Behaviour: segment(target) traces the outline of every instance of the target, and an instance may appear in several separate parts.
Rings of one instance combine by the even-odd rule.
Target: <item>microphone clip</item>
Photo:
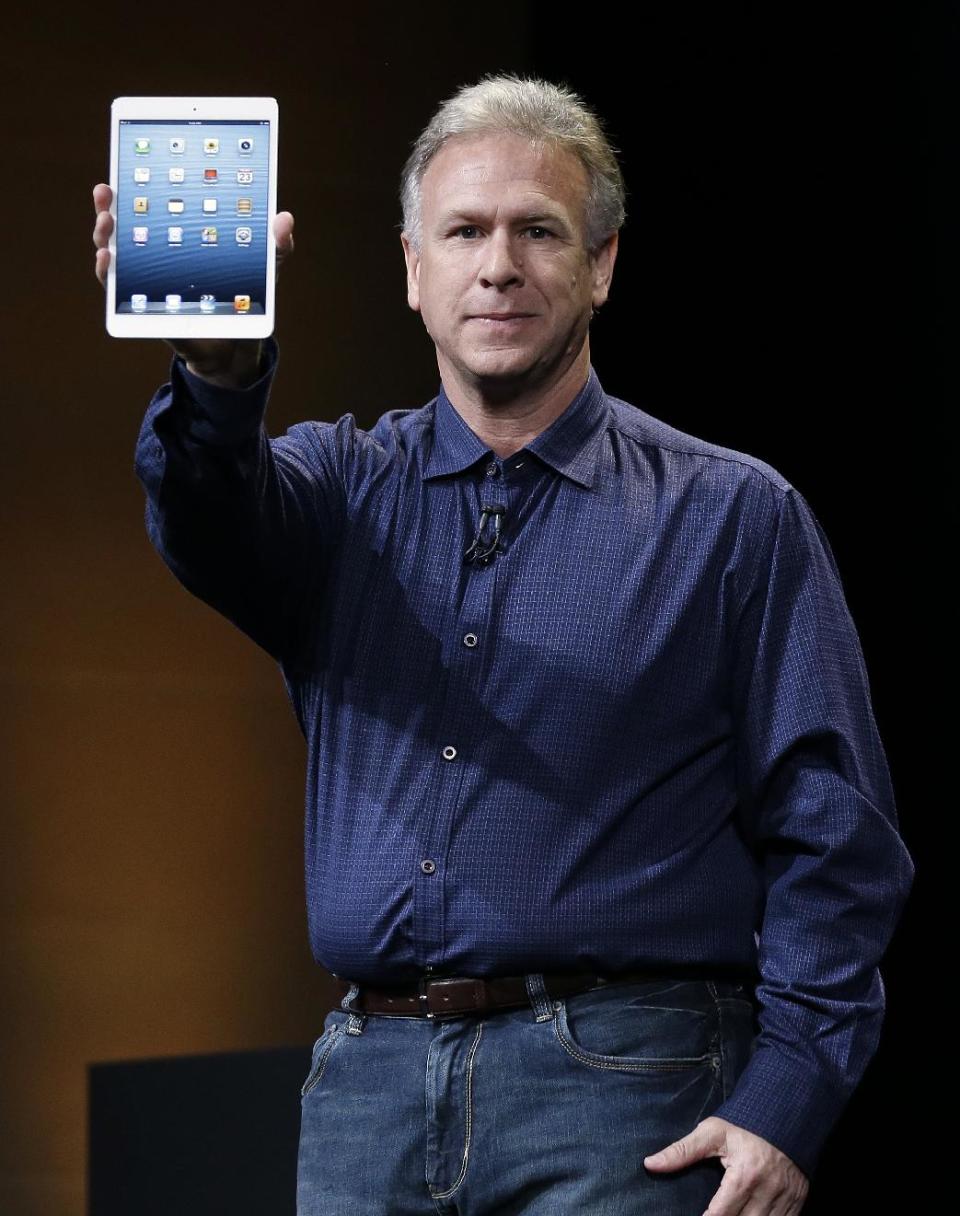
[[[486,565],[490,563],[497,552],[504,550],[501,541],[501,531],[502,519],[506,513],[506,507],[497,504],[483,506],[478,531],[472,543],[464,552],[464,562],[468,564]],[[492,518],[492,528],[489,526]]]

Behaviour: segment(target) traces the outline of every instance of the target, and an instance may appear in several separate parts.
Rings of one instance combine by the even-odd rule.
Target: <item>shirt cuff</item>
[[[261,352],[261,376],[245,389],[232,389],[217,386],[189,372],[180,356],[174,356],[171,368],[171,382],[174,399],[184,403],[187,420],[186,430],[191,437],[200,442],[215,445],[233,445],[246,439],[258,429],[264,417],[272,381],[278,361],[277,341],[271,336],[263,340]]]
[[[825,1142],[843,1109],[848,1095],[838,1093],[823,1079],[811,1075],[810,1066],[769,1047],[761,1047],[754,1052],[740,1076],[731,1095],[711,1114],[737,1125],[763,1138],[784,1153],[810,1178],[815,1170]]]

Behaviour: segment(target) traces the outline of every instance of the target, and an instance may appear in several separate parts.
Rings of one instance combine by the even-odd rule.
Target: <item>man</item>
[[[829,546],[805,499],[766,463],[683,434],[604,393],[589,360],[589,318],[608,296],[624,209],[621,173],[595,118],[575,95],[543,82],[496,76],[464,90],[442,106],[413,148],[402,186],[408,297],[436,345],[442,391],[421,410],[391,410],[367,433],[349,415],[268,439],[261,420],[276,362],[276,344],[184,343],[145,420],[137,452],[152,539],[176,575],[278,658],[308,744],[306,863],[311,942],[318,961],[341,979],[342,1005],[328,1014],[304,1088],[297,1211],[315,1214],[551,1213],[790,1216],[800,1211],[822,1144],[875,1049],[884,1003],[878,966],[911,882],[857,638]],[[96,245],[107,244],[109,192],[98,186]],[[292,216],[281,214],[275,230],[281,253],[292,248]]]

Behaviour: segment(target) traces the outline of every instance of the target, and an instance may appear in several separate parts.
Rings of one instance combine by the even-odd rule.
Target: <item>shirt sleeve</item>
[[[732,1093],[714,1113],[769,1140],[810,1176],[826,1139],[876,1050],[884,1011],[884,990],[879,965],[913,881],[913,864],[900,836],[888,767],[875,722],[862,652],[827,538],[802,494],[788,487],[756,561],[755,576],[736,625],[733,660],[738,782],[744,829],[763,870],[766,899],[758,934],[759,1033],[751,1056]]]
[[[146,492],[147,531],[160,556],[185,587],[226,616],[282,663],[293,663],[317,618],[316,605],[342,521],[342,467],[337,455],[335,424],[303,424],[272,441],[263,420],[279,353],[273,338],[264,342],[261,378],[245,390],[222,389],[188,372],[181,359],[173,359],[170,381],[158,390],[148,408],[137,443],[135,470]]]

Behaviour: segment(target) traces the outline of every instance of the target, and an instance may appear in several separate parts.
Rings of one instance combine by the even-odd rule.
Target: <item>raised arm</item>
[[[338,428],[322,424],[299,426],[278,440],[268,439],[263,420],[278,354],[275,341],[179,340],[168,342],[175,352],[169,382],[158,390],[148,408],[136,449],[136,470],[147,494],[146,518],[149,535],[164,561],[188,589],[220,611],[280,660],[292,661],[308,637],[328,560],[338,534],[340,482],[334,443]],[[109,263],[110,188],[102,184],[94,188],[96,275],[104,284]],[[277,216],[274,229],[279,259],[293,250],[293,217],[285,211]]]

